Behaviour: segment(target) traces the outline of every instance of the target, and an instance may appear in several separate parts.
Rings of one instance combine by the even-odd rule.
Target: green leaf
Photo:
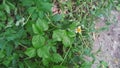
[[[64,46],[67,47],[71,45],[72,43],[70,38],[66,35],[64,35],[63,38],[62,43],[63,41]]]
[[[69,36],[68,38],[67,31],[63,31],[62,40],[63,43],[65,47],[67,47],[71,45],[72,43],[71,39],[70,38]]]
[[[58,41],[62,41],[64,45],[65,47],[66,45],[66,47],[71,45],[72,43],[70,37],[68,37],[67,32],[64,30],[54,30],[53,32],[53,36],[52,36],[54,40]]]
[[[24,63],[20,62],[19,63],[19,68],[24,68]]]
[[[7,4],[11,7],[9,8],[15,9],[16,8],[15,5],[8,1],[7,0]]]
[[[36,26],[35,24],[32,24],[33,31],[35,34],[39,34],[40,32]]]
[[[1,50],[0,55],[0,59],[5,57],[5,55]]]
[[[1,11],[0,12],[0,19],[3,21],[5,21],[7,17],[6,18],[5,12]]]
[[[84,62],[81,66],[80,68],[90,68],[92,64],[92,62]]]
[[[100,61],[100,65],[101,63],[102,67],[107,68],[108,67],[108,63],[104,61]]]
[[[29,7],[27,10],[29,14],[32,14],[36,9],[36,7]]]
[[[57,14],[53,16],[52,20],[55,21],[60,21],[62,18],[62,14]]]
[[[8,44],[5,49],[6,51],[6,55],[9,56],[12,54],[13,50],[13,46],[9,44]]]
[[[55,68],[69,68],[64,66],[59,65],[55,65],[55,66],[52,67]]]
[[[47,2],[43,2],[41,3],[42,7],[41,5],[42,10],[46,11],[48,11],[46,12],[51,11],[52,5],[52,4]]]
[[[116,5],[116,9],[119,11],[120,11],[120,5],[119,3],[117,7]]]
[[[39,35],[35,35],[34,37],[33,35],[32,41],[33,47],[38,48],[39,48],[44,45],[45,42],[45,38],[43,36]]]
[[[8,67],[11,61],[10,60],[6,60],[2,62],[4,65]]]
[[[8,67],[13,59],[13,56],[10,56],[6,58],[2,63],[7,67]]]
[[[37,25],[39,24],[32,24],[32,28],[34,33],[37,34],[43,35],[44,34],[41,27],[39,26]]]
[[[44,65],[48,65],[49,63],[49,61],[45,58],[43,58],[42,61]]]
[[[47,46],[42,46],[44,47],[39,48],[37,51],[38,56],[42,58],[48,58],[49,56],[49,49],[51,49]]]
[[[53,39],[57,41],[61,41],[62,39],[62,35],[64,31],[62,30],[54,30],[53,33],[52,38],[53,36]]]
[[[71,37],[75,37],[76,36],[75,31],[71,30],[67,32],[68,36]]]
[[[40,19],[41,17],[41,20],[44,16],[44,12],[43,11],[39,11],[38,14]]]
[[[48,22],[44,20],[39,18],[36,23],[36,25],[39,29],[44,31],[48,30]]]
[[[10,14],[10,8],[7,4],[3,4],[6,12],[9,14]]]
[[[30,6],[34,4],[34,1],[32,0],[22,0],[24,1],[21,0],[23,6]]]
[[[79,23],[75,22],[73,22],[73,23],[69,25],[69,27],[71,30],[75,30],[78,24],[79,26]]]
[[[60,55],[56,53],[57,54],[53,54],[52,61],[57,63],[63,61],[63,59]]]
[[[26,55],[30,57],[29,58],[35,57],[36,55],[36,49],[32,47],[31,48],[27,48],[27,50],[25,52]]]

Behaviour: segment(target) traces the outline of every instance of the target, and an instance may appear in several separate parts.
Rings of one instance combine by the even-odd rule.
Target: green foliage
[[[49,47],[45,46],[42,47],[37,50],[37,52],[38,56],[44,58],[48,58],[50,53],[49,52]]]
[[[32,43],[34,48],[39,48],[43,46],[44,46],[45,42],[45,38],[43,36],[39,35],[35,35],[34,37],[33,35]]]
[[[25,54],[29,56],[29,58],[35,57],[36,55],[36,49],[31,47],[32,48],[28,48],[25,53]]]
[[[63,0],[13,0],[1,0],[0,3],[0,22],[1,20],[0,27],[0,68],[69,68],[67,67],[74,68],[90,68],[92,64],[92,62],[87,62],[85,61],[83,56],[86,55],[93,58],[93,54],[91,53],[92,37],[91,32],[95,31],[93,22],[97,17],[104,16],[108,16],[107,12],[114,6],[114,4],[113,0],[99,0],[101,1],[95,0],[88,0],[84,1],[80,0],[75,1],[73,0],[69,0],[62,2],[61,1]],[[52,7],[56,5],[53,4],[57,4],[58,13],[56,14],[52,11]],[[76,32],[76,28],[81,25],[81,30],[82,30],[81,34],[77,33]],[[102,64],[106,66],[106,63],[102,62]],[[119,4],[117,7],[118,11],[119,9]]]

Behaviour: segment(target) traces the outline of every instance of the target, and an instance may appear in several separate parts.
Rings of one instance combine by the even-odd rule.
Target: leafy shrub
[[[10,67],[15,68],[65,68],[69,67],[76,68],[90,68],[91,65],[94,60],[90,62],[85,61],[84,58],[85,55],[89,56],[94,58],[94,56],[91,52],[92,38],[92,32],[94,32],[95,31],[94,26],[95,23],[93,22],[97,17],[104,16],[104,15],[108,16],[106,12],[107,12],[111,9],[114,4],[115,3],[111,0],[99,0],[101,1],[95,0],[85,0],[87,1],[79,0],[75,0],[77,1],[71,0],[66,1],[58,0],[53,0],[55,1],[47,0],[3,0],[0,5],[0,22],[1,20],[0,27],[0,33],[1,31],[0,38],[0,67],[6,68]],[[52,6],[53,8],[56,4],[57,6],[58,12],[55,14],[52,10]]]

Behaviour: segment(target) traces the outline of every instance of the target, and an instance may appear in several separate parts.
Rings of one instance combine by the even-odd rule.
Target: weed
[[[92,57],[95,59],[93,54],[91,52],[91,46],[93,41],[92,38],[92,34],[95,30],[94,26],[95,24],[93,21],[97,18],[103,16],[107,16],[109,15],[105,12],[109,12],[114,5],[114,1],[112,0],[60,0],[52,0],[54,1],[48,0],[3,0],[1,4],[0,5],[0,22],[1,20],[0,27],[0,33],[1,31],[0,38],[0,67],[6,68],[10,67],[15,68],[69,68],[67,67],[74,68],[90,68],[94,60],[92,61],[85,61],[84,56],[87,56]]]

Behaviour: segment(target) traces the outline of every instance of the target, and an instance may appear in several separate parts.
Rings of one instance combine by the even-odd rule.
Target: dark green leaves
[[[28,48],[25,53],[27,55],[31,58],[36,56],[36,52],[35,48],[30,47],[32,48]]]
[[[23,6],[30,6],[34,4],[34,1],[32,0],[23,0],[25,1],[21,1]]]
[[[36,34],[40,34],[41,33],[41,29],[40,31],[37,26],[35,25],[37,24],[32,24],[33,32]]]
[[[63,59],[60,55],[56,53],[57,54],[53,54],[52,62],[53,61],[57,63],[63,61]]]
[[[43,34],[43,30],[44,31],[48,30],[48,22],[45,20],[38,18],[38,19],[35,24],[32,25],[33,31],[35,34]]]
[[[48,58],[49,56],[49,47],[48,46],[44,46],[40,48],[37,50],[37,52],[38,56],[44,58]]]
[[[4,58],[5,56],[4,52],[1,51],[0,54],[0,59]]]
[[[54,40],[58,41],[62,41],[62,38],[64,30],[56,30],[54,31],[53,32],[53,36],[52,36]]]
[[[48,30],[48,22],[45,20],[38,18],[37,23],[36,21],[36,25],[40,30],[44,31]]]
[[[51,3],[45,2],[43,3],[41,3],[41,9],[45,11],[51,11],[52,5]]]
[[[58,41],[62,41],[64,45],[65,47],[66,45],[66,47],[71,45],[72,43],[70,38],[67,34],[67,31],[63,30],[56,30],[53,32],[53,36],[52,36],[54,40]]]
[[[35,35],[35,37],[34,35],[32,41],[33,47],[38,48],[42,47],[45,43],[45,38],[43,36],[39,35]]]
[[[55,21],[60,21],[62,18],[63,17],[62,14],[57,14],[53,16],[52,20]]]
[[[71,40],[66,34],[63,36],[63,40],[62,41],[64,45],[64,46],[68,47],[66,46],[71,46],[72,44]]]
[[[6,12],[9,14],[10,14],[10,8],[7,4],[3,4]]]

